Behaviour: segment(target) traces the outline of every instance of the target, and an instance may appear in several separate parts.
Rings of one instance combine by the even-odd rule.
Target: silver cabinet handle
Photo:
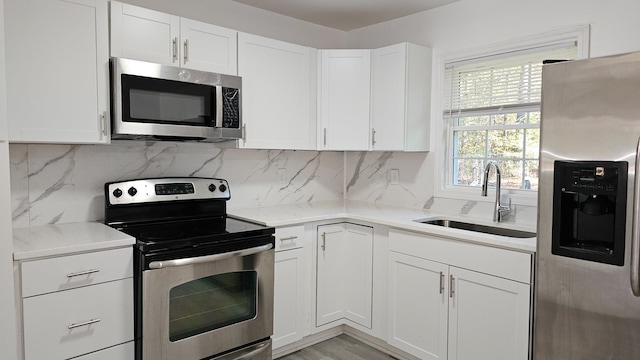
[[[176,62],[178,58],[178,46],[177,41],[178,43],[178,39],[176,36],[172,41],[172,48],[173,52],[172,54],[173,62]]]
[[[372,146],[375,146],[376,143],[375,138],[376,132],[374,128],[372,128]]]
[[[68,328],[69,330],[80,327],[87,326],[92,324],[97,323],[101,321],[101,319],[92,319],[87,321],[79,323],[74,323],[68,326]]]
[[[196,257],[162,261],[154,261],[149,264],[149,269],[160,269],[169,267],[173,267],[197,264],[218,261],[228,259],[234,257],[241,257],[250,255],[269,250],[274,246],[270,243],[260,246],[241,250],[218,254]]]
[[[323,145],[326,146],[327,144],[327,130],[328,129],[324,128],[323,133]]]
[[[633,214],[631,242],[631,255],[630,274],[631,288],[633,293],[636,297],[640,296],[640,229],[638,229],[638,216],[640,216],[640,139],[639,139],[636,150],[634,182]]]
[[[321,236],[322,238],[322,243],[321,247],[324,252],[326,249],[326,232],[323,232]]]
[[[279,240],[282,242],[292,240],[294,240],[298,238],[297,236],[291,236],[287,237],[281,238]]]
[[[445,276],[443,272],[440,272],[440,286],[439,293],[442,294],[443,294],[444,290],[444,278]]]
[[[242,127],[242,139],[245,144],[246,144],[246,124],[243,124]]]
[[[453,298],[455,293],[455,279],[453,275],[450,275],[450,293],[449,291],[450,298]]]
[[[107,136],[107,124],[106,126],[107,113],[108,112],[104,111],[100,114],[100,119],[101,125],[100,123],[101,128],[101,132],[102,136]]]
[[[71,273],[65,275],[69,278],[75,277],[92,274],[92,273],[96,273],[100,271],[100,269],[92,269],[88,270],[79,272]]]
[[[187,39],[185,39],[184,44],[184,63],[186,64],[189,60],[189,40]]]

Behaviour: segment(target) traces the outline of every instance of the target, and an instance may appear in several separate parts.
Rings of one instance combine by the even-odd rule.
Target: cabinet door
[[[394,252],[389,252],[389,325],[388,342],[392,345],[422,359],[447,359],[448,290],[448,265]]]
[[[304,311],[303,307],[304,303],[304,250],[301,248],[277,252],[275,255],[274,314],[274,322],[273,349],[295,342],[303,338],[304,318]]]
[[[243,79],[243,120],[245,128],[245,138],[240,141],[240,147],[262,149],[316,149],[316,92],[315,49],[243,33],[238,33],[238,73]]]
[[[428,151],[430,145],[431,79],[431,49],[408,43],[402,43],[378,49],[372,51],[372,103],[371,108],[372,150],[397,151]]]
[[[344,306],[345,291],[344,268],[345,229],[343,224],[330,225],[318,226],[317,259],[317,283],[316,326],[320,326],[344,318],[345,315]]]
[[[372,124],[372,150],[404,150],[405,124],[406,75],[407,55],[406,43],[383,48],[372,51],[372,112],[371,116]]]
[[[237,32],[229,29],[185,18],[180,18],[180,30],[182,55],[180,58],[181,66],[188,68],[199,70],[233,75],[237,75]]]
[[[320,50],[321,67],[320,72],[320,94],[319,98],[320,108],[319,116],[322,126],[322,142],[320,148],[327,150],[369,150],[370,106],[370,88],[371,50]]]
[[[450,280],[452,284],[452,293],[450,298],[449,321],[449,360],[528,360],[529,328],[530,285],[454,267],[450,267]]]
[[[372,318],[373,231],[372,227],[344,223],[342,224],[324,225],[318,227],[317,268],[317,282],[316,327],[341,319],[347,319],[367,328],[371,328]]]
[[[110,141],[107,135],[108,87],[108,21],[107,0],[6,0],[5,6],[6,59],[7,79],[7,105],[9,125],[9,140],[17,142],[102,143]]]
[[[372,325],[372,312],[373,262],[373,228],[369,227],[352,224],[345,224],[345,240],[343,256],[344,266],[343,278],[345,283],[344,288],[344,295],[345,317],[350,320],[365,327],[370,329]]]
[[[180,17],[115,1],[111,1],[111,56],[146,61],[165,65],[180,66],[180,41],[179,37],[180,25]]]

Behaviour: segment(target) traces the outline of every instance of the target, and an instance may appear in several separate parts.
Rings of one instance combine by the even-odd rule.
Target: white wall
[[[591,56],[596,57],[640,50],[640,22],[638,18],[640,11],[640,1],[634,0],[587,1],[581,0],[537,0],[533,1],[517,0],[465,0],[449,5],[399,19],[347,32],[347,46],[358,47],[378,47],[403,41],[407,41],[432,47],[439,52],[480,47],[485,45],[542,33],[564,27],[591,23]]]
[[[637,17],[640,13],[640,0],[585,1],[581,0],[537,0],[533,1],[515,0],[464,0],[450,5],[349,32],[347,42],[348,46],[357,48],[366,47],[374,48],[405,41],[432,47],[435,59],[446,53],[459,53],[468,50],[477,50],[490,45],[502,43],[586,24],[591,26],[590,47],[592,57],[640,51],[640,22]],[[371,153],[348,153],[345,172],[349,185],[345,196],[349,199],[371,201],[394,205],[417,207],[433,205],[435,195],[437,200],[440,177],[444,170],[436,160],[443,156],[444,146],[435,140],[442,134],[438,130],[440,118],[433,114],[432,119],[434,145],[431,152],[422,156],[398,153],[381,154]],[[399,169],[399,185],[389,184],[386,174],[389,169]],[[491,197],[480,198],[479,194],[470,196],[467,200],[481,205],[493,201]],[[530,205],[535,204],[535,199],[529,199],[523,202]],[[436,94],[443,91],[435,87],[432,92]],[[442,70],[434,67],[434,72]],[[462,202],[464,208],[470,206]]]
[[[123,0],[123,2],[159,11],[193,19],[245,32],[289,42],[319,48],[343,48],[346,43],[346,32],[317,25],[253,7],[229,0]]]
[[[4,28],[3,23],[0,27],[0,284],[2,284],[2,291],[0,291],[0,355],[1,359],[13,360],[17,359],[16,314],[13,281],[13,247],[11,221],[10,206],[9,167],[8,146],[6,140],[6,85],[4,39]],[[0,19],[3,19],[3,0],[0,0]]]

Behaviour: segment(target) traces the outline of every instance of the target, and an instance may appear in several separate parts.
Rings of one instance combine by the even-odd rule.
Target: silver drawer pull
[[[279,240],[282,242],[291,240],[291,241],[296,239],[299,237],[295,236],[290,236],[288,237],[280,238]]]
[[[97,323],[101,321],[101,319],[92,319],[87,321],[79,323],[75,323],[68,326],[68,329],[72,329],[80,327],[87,326],[92,324]]]
[[[92,269],[88,270],[79,272],[71,273],[65,275],[69,278],[80,276],[87,275],[94,273],[96,273],[100,271],[100,269]]]

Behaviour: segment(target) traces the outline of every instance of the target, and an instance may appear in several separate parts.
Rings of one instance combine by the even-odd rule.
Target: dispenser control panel
[[[600,166],[590,165],[584,167],[576,163],[576,167],[571,167],[565,168],[568,185],[568,188],[573,191],[590,190],[599,190],[596,192],[615,193],[617,188],[617,176],[619,168]]]

